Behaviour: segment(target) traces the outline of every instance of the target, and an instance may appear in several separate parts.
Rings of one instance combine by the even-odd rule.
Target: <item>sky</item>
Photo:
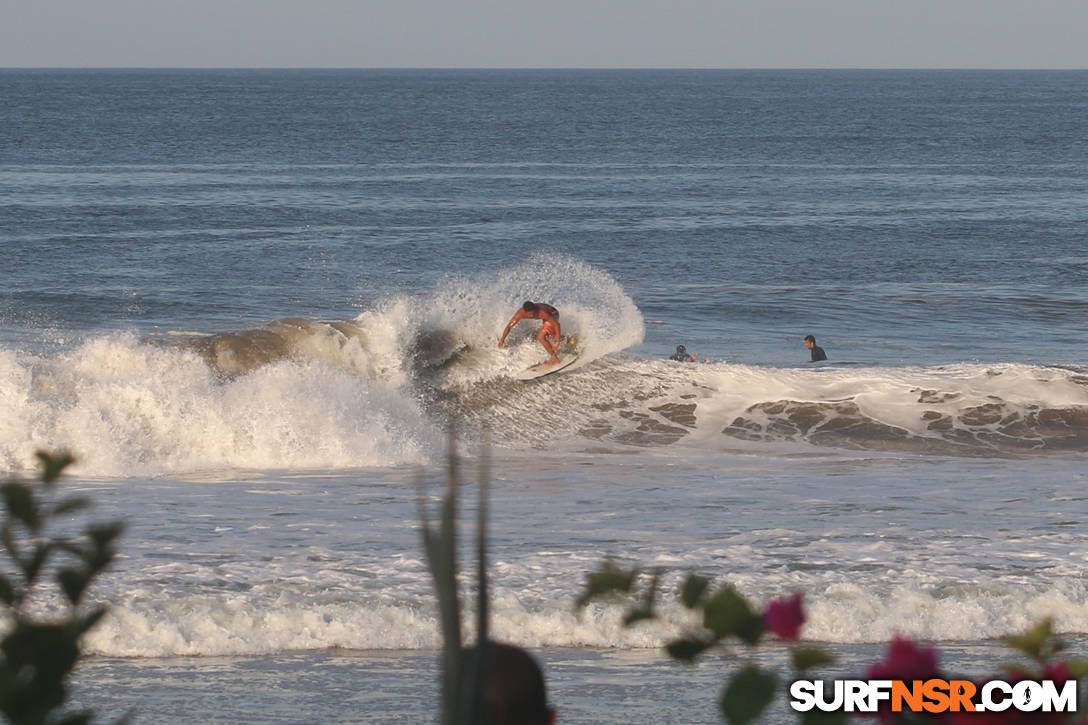
[[[0,0],[0,67],[342,67],[661,68],[1088,68],[1088,0],[172,0]]]

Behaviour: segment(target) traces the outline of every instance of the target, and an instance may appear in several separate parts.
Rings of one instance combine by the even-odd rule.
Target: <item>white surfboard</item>
[[[578,353],[562,352],[558,355],[560,363],[550,365],[545,362],[534,365],[519,373],[514,377],[519,380],[530,380],[554,373],[558,372],[566,368],[578,359]]]

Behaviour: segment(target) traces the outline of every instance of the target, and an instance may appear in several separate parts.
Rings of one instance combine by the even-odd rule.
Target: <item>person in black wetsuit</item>
[[[688,353],[684,345],[678,345],[675,353],[668,358],[669,360],[681,362],[695,362],[696,358],[695,353]]]
[[[813,335],[809,334],[804,339],[804,343],[811,353],[811,362],[815,362],[827,360],[827,356],[824,350],[820,346],[816,345],[816,341]]]

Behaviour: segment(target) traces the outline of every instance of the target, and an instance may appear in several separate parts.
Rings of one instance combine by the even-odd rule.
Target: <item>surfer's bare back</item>
[[[550,357],[547,364],[558,364],[560,361],[557,354],[557,349],[561,336],[558,310],[549,304],[526,301],[518,311],[511,318],[501,336],[498,347],[503,348],[507,337],[514,326],[523,319],[538,319],[542,321],[542,325],[537,337],[538,341],[543,345]]]

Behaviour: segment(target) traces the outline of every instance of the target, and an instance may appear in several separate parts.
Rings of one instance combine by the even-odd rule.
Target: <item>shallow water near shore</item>
[[[573,608],[585,575],[606,556],[666,572],[667,588],[688,570],[733,583],[757,602],[797,590],[806,592],[806,639],[822,641],[842,657],[840,672],[857,673],[882,658],[883,642],[896,633],[936,641],[949,665],[977,675],[992,671],[1012,653],[991,638],[1023,629],[1046,615],[1083,646],[1085,550],[1078,543],[1085,477],[1077,462],[1058,459],[1009,461],[796,452],[773,456],[739,453],[699,461],[642,453],[598,466],[599,455],[538,453],[493,458],[490,556],[493,635],[539,652],[565,722],[604,722],[616,717],[670,722],[716,722],[715,697],[729,663],[705,664],[691,670],[667,661],[659,647],[689,621],[674,603],[662,609],[665,624],[622,628],[623,602]],[[388,722],[433,714],[438,641],[434,599],[418,548],[417,478],[428,478],[431,498],[441,493],[441,472],[406,469],[385,472],[235,474],[229,479],[99,481],[75,487],[97,500],[96,514],[130,518],[123,555],[96,594],[116,603],[110,617],[87,641],[93,656],[79,678],[86,702],[117,709],[131,692],[143,721],[166,722],[183,712],[188,720],[271,722]],[[466,459],[463,543],[471,529],[477,460]],[[789,720],[784,704],[769,715],[769,723]],[[784,648],[772,647],[760,656],[782,661]]]
[[[94,658],[85,662],[77,679],[74,701],[106,714],[133,710],[138,722],[371,723],[432,722],[438,695],[438,652],[309,652],[253,658],[152,659],[140,661]],[[714,725],[722,720],[717,704],[725,682],[742,657],[711,655],[691,667],[670,661],[658,650],[545,649],[534,652],[546,674],[550,702],[558,709],[559,722],[581,725],[610,722],[653,722],[665,725]],[[945,672],[968,676],[992,674],[992,663],[1008,658],[1008,649],[998,642],[943,643],[941,664]],[[822,670],[825,677],[857,677],[884,654],[878,645],[848,645],[834,648],[839,662]],[[761,721],[774,724],[796,722],[782,691]],[[781,648],[763,652],[760,663],[787,672],[789,658]],[[1079,637],[1073,646],[1083,651],[1085,640]]]

